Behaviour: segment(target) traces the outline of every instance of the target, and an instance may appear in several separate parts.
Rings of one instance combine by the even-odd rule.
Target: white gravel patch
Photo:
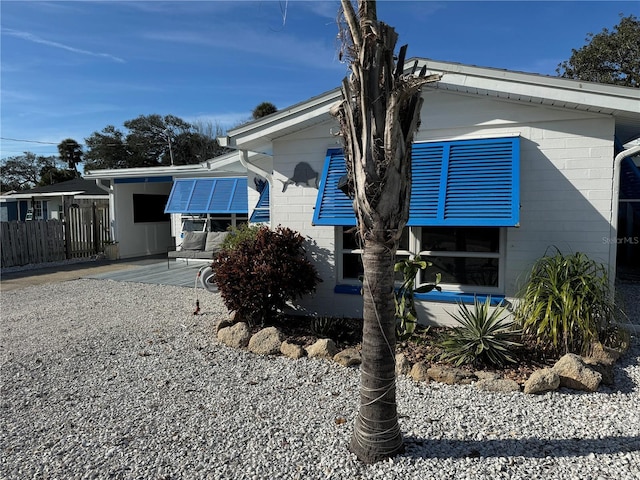
[[[199,292],[203,315],[194,316],[194,291],[187,288],[84,279],[1,293],[0,479],[56,478],[181,479],[602,479],[630,480],[640,478],[640,346],[638,339],[616,368],[616,387],[589,394],[564,390],[539,396],[480,392],[473,386],[424,385],[401,377],[398,381],[398,404],[407,452],[389,461],[369,466],[359,463],[347,449],[358,405],[359,372],[327,361],[258,356],[219,345],[214,339],[213,324],[227,313],[217,294]],[[634,289],[634,314],[637,319],[639,290]],[[345,424],[336,424],[338,415],[347,419]]]

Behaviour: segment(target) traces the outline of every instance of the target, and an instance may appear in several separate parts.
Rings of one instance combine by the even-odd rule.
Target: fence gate
[[[65,224],[65,234],[66,254],[67,258],[76,258],[87,257],[102,252],[104,243],[109,240],[108,215],[108,208],[100,208],[94,202],[92,205],[86,206],[71,205],[67,210]]]

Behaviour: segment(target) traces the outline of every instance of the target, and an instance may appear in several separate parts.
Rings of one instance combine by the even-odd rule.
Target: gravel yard
[[[537,396],[481,392],[474,387],[416,383],[406,378],[398,379],[398,406],[408,451],[402,456],[371,466],[362,465],[346,450],[358,407],[359,372],[327,361],[258,356],[220,345],[214,340],[213,324],[227,313],[218,295],[199,291],[203,315],[193,316],[194,289],[113,281],[81,279],[1,293],[0,479],[73,479],[77,478],[154,479],[580,479],[640,479],[640,341],[634,336],[632,348],[616,366],[616,385],[590,394],[564,390]],[[640,284],[626,289],[628,313],[637,321],[640,301]]]

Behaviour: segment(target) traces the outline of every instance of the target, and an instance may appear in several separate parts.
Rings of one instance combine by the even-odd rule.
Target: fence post
[[[64,224],[63,222],[64,230],[65,256],[66,260],[71,258],[71,236],[70,227],[71,229],[69,214],[69,200],[67,196],[63,196],[63,206]]]
[[[93,244],[94,254],[98,254],[100,252],[99,247],[99,230],[98,225],[97,208],[97,204],[94,200],[92,203],[92,230]]]

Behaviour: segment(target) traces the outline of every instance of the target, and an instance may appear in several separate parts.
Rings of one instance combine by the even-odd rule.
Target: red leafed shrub
[[[298,233],[288,228],[282,227],[271,230],[267,227],[261,227],[256,233],[255,238],[247,237],[232,247],[222,250],[213,261],[214,280],[227,308],[238,313],[240,318],[253,324],[268,322],[284,309],[287,302],[313,292],[316,286],[321,280],[313,264],[307,259],[303,246],[304,238]]]

